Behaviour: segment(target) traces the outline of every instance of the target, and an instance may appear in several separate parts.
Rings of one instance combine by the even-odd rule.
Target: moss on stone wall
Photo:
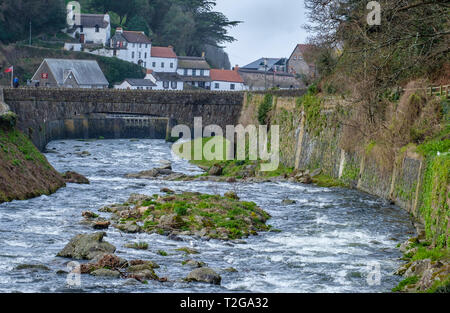
[[[426,160],[426,167],[423,181],[423,185],[421,199],[420,213],[424,220],[427,239],[431,240],[436,247],[443,247],[448,246],[448,233],[449,217],[450,213],[449,208],[450,187],[449,189],[450,179],[450,175],[449,171],[450,165],[450,155],[429,155]]]

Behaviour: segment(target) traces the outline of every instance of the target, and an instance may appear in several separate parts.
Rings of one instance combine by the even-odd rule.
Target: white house
[[[183,80],[175,73],[170,73],[166,72],[156,73],[152,70],[147,70],[147,74],[144,79],[133,79],[127,78],[120,84],[114,86],[115,89],[144,90],[169,90],[173,91],[177,90],[179,91],[183,90]]]
[[[151,61],[151,56],[152,44],[151,40],[146,36],[144,32],[136,31],[125,31],[121,28],[117,28],[116,33],[110,40],[110,47],[112,52],[112,56],[114,56],[125,61],[131,62],[142,66],[150,69]]]
[[[244,80],[243,80],[238,71],[238,67],[235,67],[234,70],[229,70],[211,69],[211,91],[240,91],[245,90]]]
[[[178,59],[178,67],[177,72],[182,78],[185,83],[198,88],[210,89],[211,85],[210,71],[211,69],[209,65],[204,57],[199,57],[179,56]]]
[[[150,90],[154,89],[157,85],[150,80],[146,79],[133,79],[127,78],[120,84],[115,85],[113,89],[118,89],[139,90]]]
[[[80,14],[79,21],[79,26],[76,22],[77,20],[76,15],[73,11],[69,11],[69,16],[75,23],[72,27],[68,29],[68,34],[74,38],[77,38],[81,44],[94,44],[107,45],[110,39],[111,29],[110,20],[110,16],[107,14]]]
[[[178,66],[178,61],[176,53],[174,51],[172,46],[166,47],[162,47],[152,46],[151,51],[151,59],[150,68],[156,72],[161,73],[161,72],[176,73]]]
[[[162,72],[158,72],[160,73],[153,73],[156,80],[157,88],[156,86],[155,90],[180,91],[184,89],[184,83],[183,78],[176,73]]]

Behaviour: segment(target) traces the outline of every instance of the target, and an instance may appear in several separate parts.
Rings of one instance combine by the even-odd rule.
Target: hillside
[[[15,118],[13,113],[7,113],[0,116],[0,203],[17,199],[21,200],[39,196],[43,194],[50,194],[54,192],[65,185],[63,178],[48,162],[46,158],[41,154],[26,136],[14,127],[14,122]]]
[[[13,64],[15,71],[15,76],[18,76],[23,85],[27,79],[31,78],[34,73],[38,68],[44,58],[86,59],[91,60],[96,60],[104,73],[111,86],[118,82],[122,81],[126,78],[142,78],[146,75],[143,68],[137,65],[114,58],[109,58],[97,56],[82,52],[76,52],[17,44],[0,45],[0,68],[3,69]],[[9,85],[10,81],[10,74],[5,74],[2,69],[0,76],[0,85]]]

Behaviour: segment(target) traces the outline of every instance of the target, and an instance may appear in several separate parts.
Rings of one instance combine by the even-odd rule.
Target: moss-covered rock
[[[111,219],[119,220],[115,227],[130,232],[130,227],[138,228],[145,232],[169,235],[175,235],[179,234],[222,239],[235,239],[257,234],[258,231],[269,231],[271,227],[265,224],[271,216],[252,202],[240,201],[230,194],[226,197],[215,195],[185,192],[180,194],[145,196],[147,195],[132,195],[124,205],[115,205],[103,210],[114,213]]]

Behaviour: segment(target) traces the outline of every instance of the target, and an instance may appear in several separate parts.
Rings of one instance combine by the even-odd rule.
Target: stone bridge
[[[187,91],[178,92],[113,90],[24,88],[14,89],[8,88],[3,90],[4,101],[18,116],[18,127],[25,133],[29,135],[33,142],[42,151],[49,141],[60,139],[83,139],[103,137],[107,139],[120,138],[137,138],[166,139],[170,133],[171,127],[176,124],[185,124],[192,128],[194,117],[203,117],[203,125],[216,124],[222,127],[236,124],[240,115],[244,97],[244,92],[221,92]]]

